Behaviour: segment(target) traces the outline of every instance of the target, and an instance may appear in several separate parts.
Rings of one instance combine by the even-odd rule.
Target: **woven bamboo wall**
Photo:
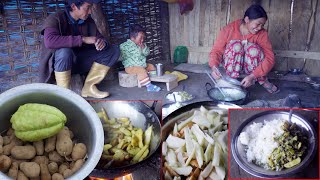
[[[107,0],[101,4],[104,11],[107,15],[109,25],[111,32],[110,34],[112,39],[113,43],[122,43],[128,39],[129,27],[131,25],[137,23],[141,25],[146,28],[146,42],[150,49],[150,56],[148,56],[148,61],[161,61],[162,57],[162,50],[161,27],[160,6],[160,2],[157,0],[123,0],[119,3],[121,1],[116,0],[110,1]]]
[[[40,34],[40,32],[43,20],[51,13],[64,9],[64,0],[1,0],[0,5],[0,92],[19,85],[38,81],[38,66],[40,45],[43,37]],[[169,52],[169,48],[163,40],[165,35],[163,33],[163,18],[166,18],[161,13],[165,3],[157,0],[101,0],[101,6],[108,21],[112,43],[123,43],[128,37],[129,26],[134,23],[138,23],[145,27],[147,33],[146,38],[146,42],[151,51],[148,60],[153,62],[158,61],[164,61],[169,60],[167,54],[162,52]],[[3,7],[1,12],[1,6]]]

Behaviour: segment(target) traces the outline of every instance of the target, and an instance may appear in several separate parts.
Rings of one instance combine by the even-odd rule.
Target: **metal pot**
[[[61,110],[67,116],[67,121],[66,126],[73,131],[75,137],[79,142],[83,142],[87,147],[87,152],[88,158],[80,170],[68,178],[68,180],[74,180],[85,179],[95,167],[99,160],[103,150],[103,137],[104,137],[102,125],[99,118],[94,110],[87,101],[86,101],[80,96],[70,90],[49,84],[35,83],[15,87],[1,94],[0,95],[0,112],[1,116],[0,121],[0,132],[6,131],[11,125],[10,120],[11,116],[19,107],[21,105],[28,103],[41,103],[51,105]],[[8,177],[0,171],[0,179],[8,179]]]
[[[202,105],[203,106],[207,109],[215,109],[213,108],[223,109],[227,111],[230,108],[241,108],[241,107],[231,103],[223,102],[218,103],[210,101],[201,101],[203,102],[198,102],[190,104],[189,104],[178,109],[167,116],[163,121],[164,125],[161,129],[161,133],[162,141],[166,141],[166,140],[169,135],[173,131],[175,124],[180,122],[180,121],[184,120],[192,115],[194,111],[191,110],[195,109],[199,109]],[[162,174],[162,179],[164,179]],[[164,163],[164,161],[161,162]]]
[[[312,89],[319,91],[320,89],[320,77],[307,77],[304,79],[306,83],[308,83]]]
[[[298,115],[293,114],[291,118],[291,122],[297,124],[302,131],[305,136],[307,136],[308,142],[308,147],[304,155],[300,164],[288,169],[284,169],[280,171],[276,171],[268,170],[251,162],[248,162],[246,158],[246,147],[240,143],[239,138],[241,132],[247,131],[250,126],[254,123],[262,123],[276,119],[285,119],[289,118],[289,112],[281,111],[266,111],[254,115],[244,121],[238,128],[232,138],[231,145],[232,154],[235,160],[240,167],[247,172],[257,177],[264,178],[288,178],[306,168],[309,163],[313,160],[316,153],[318,144],[317,138],[318,136],[310,121]]]
[[[131,122],[134,127],[143,128],[141,129],[146,130],[149,125],[153,126],[154,135],[151,141],[149,154],[146,159],[140,162],[120,167],[114,167],[104,168],[105,163],[102,159],[100,161],[95,169],[91,172],[90,176],[105,178],[114,178],[128,174],[132,172],[147,162],[154,154],[158,148],[160,144],[160,135],[161,125],[158,117],[147,105],[140,101],[94,101],[89,103],[93,106],[92,107],[98,112],[102,110],[100,109],[103,108],[107,111],[108,118],[130,117],[129,118]]]
[[[249,95],[248,91],[244,90],[246,89],[235,87],[221,87],[219,88],[225,92],[230,91],[230,92],[239,94],[239,97],[234,98],[230,99],[224,99],[223,95],[221,93],[218,88],[214,87],[209,83],[206,83],[205,88],[206,86],[207,93],[210,98],[211,99],[215,102],[228,102],[230,103],[239,105],[244,104]]]
[[[298,68],[291,68],[293,69],[289,69],[289,73],[294,75],[298,75],[302,73],[303,73],[302,69]]]
[[[189,115],[185,113],[191,111],[192,109],[199,108],[202,106],[203,106],[208,109],[216,108],[225,109],[227,110],[229,108],[242,108],[239,106],[231,103],[225,102],[220,102],[204,101],[200,101],[202,102],[197,102],[189,104],[178,109],[173,112],[163,119],[164,125],[161,129],[162,135],[162,140],[166,140],[165,139],[173,129],[175,123],[182,119],[184,116],[188,116]]]

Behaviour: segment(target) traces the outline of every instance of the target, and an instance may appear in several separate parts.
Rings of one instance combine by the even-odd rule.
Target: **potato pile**
[[[103,126],[106,132],[106,136],[105,143],[103,150],[102,159],[108,162],[103,168],[113,167],[117,167],[136,163],[141,161],[147,157],[149,153],[149,146],[152,138],[153,132],[153,126],[149,126],[145,132],[140,128],[133,127],[128,117],[117,118],[113,118],[109,119],[105,110],[102,108],[101,112],[98,113],[99,117],[104,120]]]
[[[34,142],[25,142],[17,138],[14,133],[14,130],[10,128],[7,132],[0,135],[0,171],[1,171],[14,179],[23,180],[32,179],[51,180],[59,180],[64,179],[70,176],[80,169],[85,162],[87,151],[86,145],[82,143],[76,143],[76,141],[72,141],[73,135],[72,131],[67,128],[69,127],[65,127],[57,134],[46,139]]]

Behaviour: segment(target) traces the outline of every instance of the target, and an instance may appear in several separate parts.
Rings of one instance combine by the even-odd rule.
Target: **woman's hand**
[[[254,84],[255,83],[255,79],[256,79],[254,75],[252,74],[251,74],[247,76],[241,81],[241,85],[246,88]]]
[[[215,80],[216,78],[216,80],[221,78],[221,75],[217,68],[214,66],[210,69],[212,69],[211,75],[212,75]]]

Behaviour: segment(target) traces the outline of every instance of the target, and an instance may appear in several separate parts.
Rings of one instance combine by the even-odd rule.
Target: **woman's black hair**
[[[262,6],[258,5],[254,4],[256,5],[251,5],[246,11],[244,15],[244,19],[246,16],[251,20],[261,18],[266,18],[267,21],[268,17],[266,12],[263,8]]]
[[[138,24],[133,24],[135,25],[131,25],[129,29],[129,35],[130,39],[132,36],[133,38],[137,37],[138,33],[141,32],[145,34],[145,30],[142,26]]]

